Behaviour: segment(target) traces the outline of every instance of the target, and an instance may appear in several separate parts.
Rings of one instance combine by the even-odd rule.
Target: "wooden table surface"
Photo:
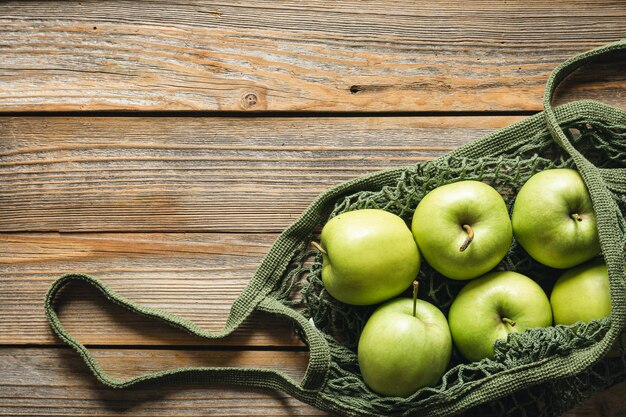
[[[228,415],[258,416],[325,415],[281,393],[220,386],[173,386],[156,389],[112,390],[97,382],[77,355],[52,334],[43,313],[43,295],[53,280],[67,271],[97,275],[125,297],[187,317],[210,331],[222,328],[231,303],[246,284],[279,232],[296,219],[315,196],[333,185],[368,172],[430,159],[541,110],[542,89],[551,69],[568,57],[626,35],[626,6],[623,1],[354,1],[339,2],[257,1],[205,2],[180,0],[143,2],[110,0],[105,2],[1,2],[0,16],[0,416],[185,416]],[[284,320],[258,313],[224,343],[206,343],[112,307],[88,289],[76,287],[60,311],[64,323],[83,342],[91,346],[106,369],[116,376],[131,376],[151,370],[197,365],[276,367],[296,377],[302,376],[309,355]],[[621,107],[626,106],[626,58],[617,55],[571,77],[559,91],[557,103],[588,97]],[[566,416],[626,416],[626,383],[592,397]]]

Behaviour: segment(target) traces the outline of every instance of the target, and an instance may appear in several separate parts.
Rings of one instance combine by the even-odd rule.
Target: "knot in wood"
[[[255,106],[258,102],[259,101],[257,95],[254,93],[245,93],[242,98],[242,104],[244,108],[250,108]]]

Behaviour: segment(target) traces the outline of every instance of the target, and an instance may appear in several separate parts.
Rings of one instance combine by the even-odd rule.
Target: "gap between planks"
[[[110,0],[105,7],[88,2],[58,2],[54,6],[26,1],[0,5],[0,22],[3,60],[0,75],[0,108],[7,111],[40,110],[143,110],[290,111],[540,110],[544,85],[550,71],[568,57],[622,38],[626,16],[616,3],[591,0],[584,2],[526,2],[522,5],[492,0],[478,3],[456,0],[420,3],[382,1],[327,3],[320,7],[298,6],[289,1],[274,1],[271,6],[241,1],[201,7],[191,2],[162,3],[157,8],[145,3]],[[568,81],[568,98],[596,98],[620,105],[624,82],[619,63],[609,61]]]
[[[185,231],[254,233],[279,232],[292,223],[317,195],[334,185],[360,175],[391,167],[403,166],[437,157],[471,140],[520,120],[520,116],[424,117],[278,118],[213,118],[71,117],[67,118],[23,117],[0,117],[0,133],[5,140],[0,145],[0,195],[4,202],[0,207],[0,231],[12,232],[43,231],[76,232],[110,231],[129,232]]]

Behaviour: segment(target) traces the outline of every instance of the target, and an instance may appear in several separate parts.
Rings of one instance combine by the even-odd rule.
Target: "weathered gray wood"
[[[73,272],[87,273],[101,278],[112,288],[133,301],[164,309],[192,320],[208,330],[218,331],[223,327],[232,303],[248,282],[277,235],[259,234],[116,234],[0,234],[0,344],[39,344],[62,343],[52,334],[43,311],[44,295],[54,279],[63,274]],[[59,313],[63,323],[81,342],[88,344],[124,345],[186,345],[209,344],[265,346],[302,346],[289,321],[267,314],[254,314],[240,329],[223,341],[207,342],[155,321],[139,317],[105,301],[97,291],[85,286],[71,286],[60,299]]]
[[[450,0],[433,2],[357,1],[340,2],[242,1],[203,4],[189,1],[160,1],[144,2],[111,0],[106,2],[3,2],[0,8],[0,110],[216,110],[361,111],[540,110],[544,83],[549,72],[559,63],[573,55],[623,37],[626,19],[622,2],[597,0],[549,2],[539,0],[520,2]],[[605,100],[617,105],[624,103],[624,73],[612,78],[623,66],[623,61],[585,72],[567,99],[585,97]]]
[[[0,118],[0,231],[198,231],[279,232],[295,219],[317,195],[331,186],[359,175],[393,166],[407,165],[438,156],[469,141],[521,118],[520,117],[455,117],[245,118],[174,118],[12,117]]]

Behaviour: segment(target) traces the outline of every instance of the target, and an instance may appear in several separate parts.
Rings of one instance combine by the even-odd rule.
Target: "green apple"
[[[608,316],[611,310],[611,300],[608,273],[606,265],[601,261],[592,261],[567,271],[561,275],[554,285],[550,298],[555,324],[571,325],[577,322],[588,322]],[[608,354],[612,356],[619,355],[619,341]],[[626,331],[622,335],[622,343],[626,348]]]
[[[326,223],[321,234],[321,250],[323,257],[322,280],[328,293],[338,300],[352,305],[366,305],[379,303],[397,296],[409,287],[419,272],[420,264],[420,255],[410,230],[401,218],[384,210],[372,209],[365,209],[340,214]]]
[[[448,318],[451,332],[455,345],[465,358],[471,361],[478,361],[484,358],[493,358],[495,340],[506,339],[509,333],[522,332],[529,328],[552,326],[552,312],[548,298],[540,286],[530,278],[516,272],[508,271],[506,272],[493,272],[470,282],[462,289],[451,305]]]
[[[412,231],[421,253],[429,264],[436,270],[447,277],[459,280],[471,279],[484,274],[494,268],[505,256],[512,242],[512,229],[506,205],[499,193],[487,184],[477,181],[461,181],[439,187],[427,194],[418,205],[413,216]]]
[[[420,388],[437,384],[445,372],[451,357],[452,342],[449,328],[443,313],[433,305],[423,300],[414,301],[408,298],[399,298],[388,302],[377,308],[367,322],[360,337],[358,347],[358,362],[364,381],[375,392],[384,396],[408,397]]]
[[[550,298],[555,324],[571,325],[579,321],[587,322],[609,316],[611,308],[611,302],[607,266],[602,262],[590,262],[569,270],[560,276],[553,288]]]
[[[543,264],[555,268],[563,269],[572,267],[591,259],[599,253],[600,249],[595,215],[589,193],[580,174],[573,169],[553,169],[540,172],[534,175],[526,182],[517,195],[513,210],[512,221],[515,238],[531,257]]]

